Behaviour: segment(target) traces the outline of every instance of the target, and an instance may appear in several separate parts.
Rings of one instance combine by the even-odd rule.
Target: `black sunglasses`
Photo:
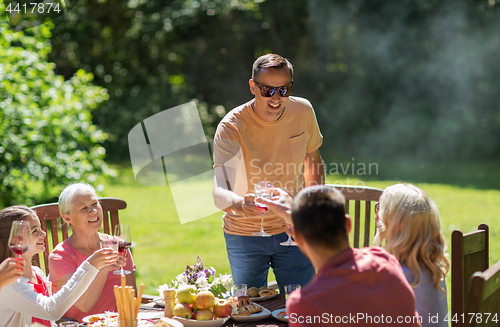
[[[380,205],[379,202],[376,202],[374,207],[374,211],[376,215],[377,215],[380,209]]]
[[[291,95],[293,88],[293,81],[290,85],[277,87],[266,86],[260,85],[254,80],[255,84],[260,88],[261,94],[264,97],[271,97],[275,94],[276,90],[280,96],[283,97],[288,97]]]

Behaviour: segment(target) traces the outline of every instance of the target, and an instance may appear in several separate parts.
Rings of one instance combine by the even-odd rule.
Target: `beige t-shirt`
[[[230,190],[241,196],[254,192],[254,183],[263,180],[272,182],[274,187],[285,189],[295,194],[304,187],[304,161],[306,154],[313,152],[319,148],[323,141],[312,105],[308,100],[297,97],[290,97],[283,114],[277,121],[267,122],[259,118],[252,109],[254,99],[230,111],[219,123],[214,139],[214,168],[221,166],[231,167],[237,170],[235,181],[230,186]],[[223,217],[223,228],[226,233],[238,235],[249,235],[260,230],[260,216],[249,216],[229,214],[226,212]],[[269,210],[264,217],[264,231],[273,235],[284,232],[284,220]]]

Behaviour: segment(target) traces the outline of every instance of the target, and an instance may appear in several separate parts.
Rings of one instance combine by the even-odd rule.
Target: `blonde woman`
[[[377,233],[374,241],[375,245],[380,245],[384,242],[384,248],[395,256],[401,264],[407,280],[413,288],[416,300],[416,309],[422,318],[422,326],[449,326],[444,319],[448,313],[446,284],[444,278],[450,268],[450,264],[445,252],[447,248],[441,228],[441,224],[437,208],[435,204],[424,191],[411,184],[396,184],[386,188],[380,198],[380,202],[376,206]],[[436,314],[438,318],[438,323],[431,323]]]
[[[56,291],[60,289],[70,279],[81,262],[87,260],[87,257],[100,248],[100,241],[111,239],[111,236],[99,232],[103,219],[103,212],[94,188],[90,185],[85,183],[76,183],[68,186],[63,190],[59,198],[59,208],[61,215],[65,222],[71,225],[73,232],[69,238],[57,245],[49,255],[49,261],[50,279]],[[136,267],[130,252],[129,250],[125,255],[120,255],[115,265],[102,268],[86,291],[64,315],[82,322],[84,316],[101,313],[105,311],[116,311],[117,307],[113,287],[121,284],[121,277],[112,272],[123,267],[130,271],[134,271]],[[126,275],[126,283],[136,289],[136,281],[134,273]]]

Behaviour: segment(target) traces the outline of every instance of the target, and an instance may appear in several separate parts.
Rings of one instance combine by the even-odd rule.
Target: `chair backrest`
[[[500,261],[483,272],[477,272],[472,275],[470,286],[467,299],[467,304],[464,318],[466,327],[473,326],[499,326],[500,316]]]
[[[485,271],[489,265],[489,227],[485,224],[480,224],[477,231],[464,234],[459,230],[453,230],[451,240],[451,311],[453,315],[460,316],[465,312],[466,300],[468,296],[470,281],[473,274],[478,271]],[[464,324],[459,318],[458,321],[452,321],[452,327],[461,326]]]
[[[352,204],[354,207],[354,215],[350,214],[354,226],[353,237],[353,247],[360,248],[360,242],[361,226],[363,226],[363,246],[371,246],[370,239],[370,232],[371,224],[373,227],[373,235],[376,231],[375,226],[375,222],[372,218],[372,213],[374,209],[374,205],[379,199],[383,191],[383,190],[376,188],[364,186],[355,186],[333,185],[341,191],[345,198],[345,210],[348,214]],[[362,210],[362,202],[364,202],[364,210]]]
[[[44,267],[47,275],[49,274],[48,261],[48,257],[51,250],[61,241],[66,240],[69,236],[67,224],[63,222],[59,210],[58,203],[49,203],[31,207],[37,214],[40,220],[41,227],[47,234],[45,241],[45,250],[43,255],[36,255],[34,257],[35,264],[43,269]],[[123,199],[104,197],[106,198],[99,198],[103,213],[103,229],[104,233],[112,235],[114,226],[119,223],[119,217],[118,210],[126,209],[127,204]],[[41,265],[41,261],[40,256],[43,258],[43,267]],[[49,249],[49,242],[50,241],[51,246]]]

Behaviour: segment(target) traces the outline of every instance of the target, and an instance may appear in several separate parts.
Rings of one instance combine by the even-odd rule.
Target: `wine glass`
[[[261,182],[254,184],[254,190],[255,198],[254,203],[256,207],[260,209],[261,213],[261,227],[259,232],[253,233],[253,235],[257,236],[268,237],[273,236],[265,232],[263,228],[264,219],[264,215],[268,210],[267,204],[261,203],[256,200],[259,197],[268,198],[266,199],[271,199],[272,195],[272,185],[270,182],[262,181]]]
[[[288,237],[287,241],[281,242],[280,245],[285,246],[295,246],[297,245],[295,241],[292,238],[291,234],[289,234]]]
[[[102,240],[100,243],[100,248],[103,249],[103,248],[107,248],[111,249],[115,251],[118,251],[118,242],[115,240]]]
[[[127,250],[129,249],[132,243],[131,242],[130,229],[129,225],[119,224],[115,226],[114,232],[114,236],[118,238],[118,251],[120,255],[125,255]],[[121,269],[113,272],[114,274],[123,275],[130,274],[131,272],[132,271],[124,270],[122,265]]]
[[[295,241],[293,239],[291,233],[288,236],[288,237],[287,241],[281,242],[280,245],[285,246],[295,246],[297,245]],[[292,197],[294,197],[295,191],[294,193],[294,189],[289,187],[285,187],[284,190],[285,191]]]
[[[285,291],[285,301],[287,301],[289,297],[289,296],[292,292],[296,290],[301,289],[301,286],[298,284],[292,284],[290,285],[285,285],[284,289]]]
[[[18,220],[12,222],[12,224],[9,239],[9,246],[12,251],[17,254],[18,258],[22,260],[22,255],[28,250],[30,249],[31,245],[31,230],[29,221]],[[16,282],[20,282],[20,278],[18,278]]]

